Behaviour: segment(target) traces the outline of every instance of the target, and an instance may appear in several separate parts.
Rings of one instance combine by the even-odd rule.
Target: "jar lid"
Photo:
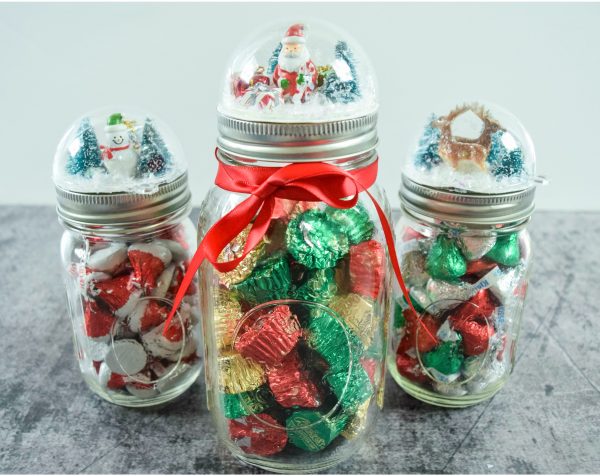
[[[366,56],[348,34],[325,22],[314,20],[310,22],[278,23],[265,28],[243,43],[243,47],[234,55],[226,74],[222,97],[218,109],[219,115],[218,128],[219,132],[218,145],[224,152],[241,157],[261,160],[314,161],[349,157],[371,151],[377,146],[376,124],[378,107],[375,76]]]
[[[188,215],[191,208],[191,195],[188,185],[188,179],[186,173],[170,182],[161,184],[154,193],[134,193],[130,192],[116,193],[85,193],[70,191],[56,185],[57,199],[57,212],[60,220],[70,229],[86,234],[110,237],[117,237],[131,235],[150,234],[169,224],[174,223]]]
[[[179,142],[167,126],[158,119],[144,112],[115,107],[96,110],[82,116],[68,129],[58,146],[54,159],[53,176],[57,194],[57,210],[60,218],[67,227],[86,233],[109,236],[146,232],[188,212],[191,198],[187,183],[187,166]]]
[[[417,183],[406,175],[402,173],[402,185],[399,193],[402,207],[407,213],[421,219],[437,223],[442,222],[463,224],[476,228],[500,227],[507,228],[520,225],[527,221],[534,210],[535,185],[523,190],[494,194],[467,193],[440,188],[436,188]]]

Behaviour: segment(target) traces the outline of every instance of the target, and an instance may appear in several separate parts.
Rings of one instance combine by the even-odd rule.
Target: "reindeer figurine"
[[[481,105],[476,103],[468,105],[464,105],[456,108],[447,115],[433,121],[431,125],[441,130],[438,149],[438,155],[447,163],[451,165],[453,169],[468,168],[475,164],[480,170],[486,170],[486,159],[490,150],[492,134],[502,128],[499,124],[491,118],[488,111]],[[459,116],[468,111],[470,111],[480,118],[484,125],[483,130],[479,137],[475,139],[453,136],[451,127],[454,120]]]

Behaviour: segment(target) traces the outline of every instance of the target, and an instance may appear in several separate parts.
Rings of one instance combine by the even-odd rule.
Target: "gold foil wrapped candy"
[[[366,424],[368,413],[368,409],[370,405],[371,401],[370,399],[363,403],[359,406],[356,412],[349,420],[346,426],[343,430],[341,434],[343,437],[349,440],[356,438],[366,428]]]
[[[266,382],[266,375],[261,365],[255,362],[246,359],[236,352],[231,351],[221,354],[219,361],[219,383],[222,391],[231,394],[236,394],[253,390],[257,388]]]
[[[224,273],[219,273],[219,278],[222,283],[227,286],[241,282],[249,276],[259,260],[264,256],[265,246],[265,241],[263,240],[244,258],[234,270]],[[219,256],[218,262],[225,262],[230,261],[242,255],[251,227],[249,224],[240,234],[225,247]]]
[[[242,311],[241,306],[230,291],[220,288],[215,295],[214,317],[215,325],[215,330],[217,345],[219,349],[223,349],[231,347],[233,343],[232,340],[236,326],[242,316]]]
[[[365,348],[369,347],[373,338],[377,325],[377,320],[374,315],[372,303],[358,294],[351,293],[341,296],[337,296],[332,299],[329,304],[330,308],[342,317],[349,327],[361,340]]]

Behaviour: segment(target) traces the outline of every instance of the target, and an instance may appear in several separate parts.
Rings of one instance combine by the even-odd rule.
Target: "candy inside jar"
[[[305,464],[309,454],[318,455],[316,462],[345,457],[351,449],[349,442],[362,440],[381,404],[383,363],[387,260],[381,234],[373,219],[369,207],[360,203],[350,209],[336,209],[317,202],[305,202],[277,199],[272,222],[266,235],[233,271],[217,272],[207,267],[203,268],[204,291],[209,292],[210,282],[215,283],[212,293],[212,322],[205,321],[206,344],[216,361],[215,375],[206,374],[214,387],[211,399],[214,418],[226,443],[255,464],[265,464],[262,458],[289,464]],[[222,260],[239,257],[250,234],[248,227],[221,252]],[[212,272],[213,279],[205,281]]]
[[[435,115],[430,119],[414,153],[409,158],[403,175],[400,195],[403,214],[397,228],[397,249],[410,303],[397,291],[392,348],[396,352],[389,357],[388,367],[402,388],[419,399],[441,406],[464,407],[488,399],[504,385],[513,367],[531,260],[530,241],[526,226],[533,211],[535,184],[535,153],[527,132],[516,118],[497,106],[473,103],[456,107],[445,115]]]
[[[107,399],[123,405],[143,406],[169,400],[191,384],[200,371],[199,301],[196,284],[190,287],[168,332],[163,334],[165,321],[173,304],[172,300],[186,270],[189,257],[189,239],[195,234],[189,226],[178,225],[154,238],[137,241],[112,241],[78,236],[67,232],[63,238],[63,252],[72,259],[68,263],[68,295],[71,307],[80,367],[87,383],[98,393]]]
[[[57,195],[59,219],[66,229],[61,242],[62,260],[77,357],[83,377],[92,390],[110,402],[127,406],[150,406],[170,401],[189,388],[201,370],[200,352],[199,303],[197,279],[188,288],[172,325],[164,329],[176,293],[189,266],[196,242],[196,233],[188,216],[191,198],[188,186],[185,161],[178,141],[160,120],[143,112],[127,110],[99,109],[83,116],[68,130],[59,145],[54,158],[54,179]]]

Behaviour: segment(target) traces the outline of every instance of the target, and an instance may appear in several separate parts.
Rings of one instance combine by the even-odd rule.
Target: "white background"
[[[538,191],[539,209],[600,209],[600,4],[566,5],[546,4],[284,4],[95,4],[0,4],[0,203],[52,204],[55,198],[51,181],[51,162],[57,142],[72,121],[86,111],[109,104],[128,104],[148,109],[170,124],[180,138],[189,161],[194,202],[199,203],[209,187],[216,168],[213,153],[216,132],[215,111],[228,58],[245,36],[264,22],[289,18],[321,17],[351,32],[371,58],[379,79],[380,95],[381,180],[395,207],[401,164],[425,117],[441,103],[483,98],[504,106],[518,116],[529,130],[537,148],[538,172],[551,178],[551,185]]]

